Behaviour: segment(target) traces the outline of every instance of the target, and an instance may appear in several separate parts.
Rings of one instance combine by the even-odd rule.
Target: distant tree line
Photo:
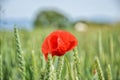
[[[82,20],[72,21],[71,22],[67,16],[55,10],[42,10],[44,11],[39,11],[35,18],[34,23],[34,27],[37,28],[42,28],[47,27],[45,28],[51,27],[64,28],[69,27],[73,27],[75,24],[80,22],[86,24],[90,26],[88,27],[92,27],[101,26],[99,27],[104,26],[102,27],[106,26],[110,26],[109,23],[103,23],[86,20]]]
[[[42,10],[44,11],[40,11],[37,15],[34,21],[34,24],[35,28],[44,27],[52,26],[50,27],[54,26],[53,27],[63,28],[69,26],[70,22],[68,18],[66,16],[59,12],[52,10]]]

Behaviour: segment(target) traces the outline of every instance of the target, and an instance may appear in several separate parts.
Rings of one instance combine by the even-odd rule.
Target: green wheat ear
[[[55,73],[54,70],[53,62],[52,57],[51,55],[48,55],[48,59],[46,64],[45,75],[44,79],[47,80],[53,80],[54,76],[55,78],[54,73]]]
[[[107,80],[112,80],[112,76],[111,69],[110,65],[108,65],[107,72]]]
[[[57,80],[61,80],[61,76],[63,67],[64,61],[64,57],[59,57],[58,59],[57,70],[56,69],[57,75]]]
[[[77,78],[78,77],[79,80],[81,80],[81,74],[80,65],[80,61],[78,56],[78,52],[77,48],[75,48],[73,49],[74,55],[73,54],[74,58],[74,62],[76,70],[78,76],[75,77]]]
[[[45,69],[41,68],[40,73],[40,78],[39,76],[40,80],[44,80],[45,74],[44,76],[45,72]]]
[[[98,57],[95,57],[95,66],[97,71],[98,77],[99,80],[104,80],[103,72],[102,71]]]
[[[2,55],[0,53],[0,80],[3,80],[2,68]]]
[[[18,33],[18,31],[15,26],[14,31],[14,32],[16,44],[17,58],[17,63],[18,67],[17,65],[18,69],[18,72],[19,70],[18,74],[20,78],[20,80],[25,80],[25,63],[22,52],[21,47],[20,41]]]

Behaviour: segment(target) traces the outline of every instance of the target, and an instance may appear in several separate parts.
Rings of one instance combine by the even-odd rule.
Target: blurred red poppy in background
[[[61,30],[57,30],[57,31],[52,32],[44,41],[42,45],[42,51],[44,55],[46,60],[47,60],[48,54],[52,54],[50,55],[54,56],[57,55],[55,56],[60,56],[64,55],[67,51],[72,50],[78,43],[77,39],[70,33],[66,31]]]

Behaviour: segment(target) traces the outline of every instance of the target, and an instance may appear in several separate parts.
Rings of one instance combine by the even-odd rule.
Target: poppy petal
[[[52,32],[44,41],[42,47],[42,51],[46,59],[47,59],[48,54],[49,52],[52,56],[57,55],[55,56],[60,56],[64,55],[67,51],[72,50],[78,43],[77,39],[70,33],[66,31],[60,30],[59,30]]]

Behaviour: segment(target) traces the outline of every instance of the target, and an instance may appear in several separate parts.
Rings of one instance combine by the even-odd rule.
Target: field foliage
[[[18,32],[11,31],[0,31],[0,50],[1,48],[0,57],[0,76],[1,80],[52,80],[120,80],[120,26],[116,27],[106,27],[98,28],[92,27],[94,28],[90,28],[85,32],[77,32],[76,30],[72,29],[65,29],[70,32],[76,36],[79,42],[78,46],[72,51],[67,52],[64,56],[60,57],[55,56],[52,59],[49,55],[49,60],[46,62],[43,55],[41,51],[41,46],[46,36],[51,32],[55,30],[55,28],[44,28],[30,31],[18,29]]]

